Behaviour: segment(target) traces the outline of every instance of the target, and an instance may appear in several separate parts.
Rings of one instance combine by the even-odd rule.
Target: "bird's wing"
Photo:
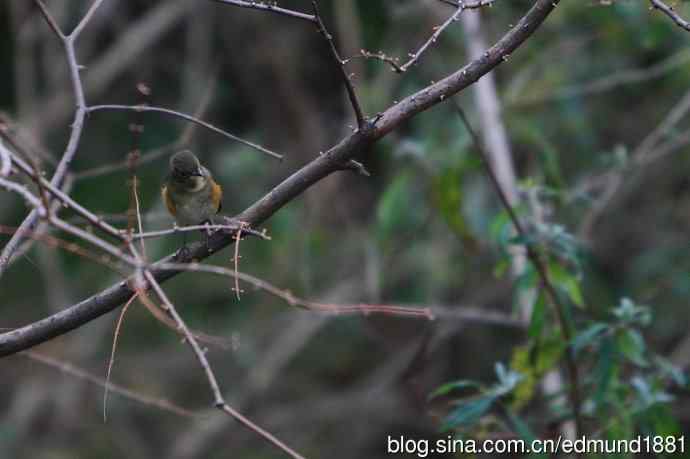
[[[161,190],[161,192],[162,198],[167,208],[171,215],[175,216],[176,214],[176,208],[175,204],[170,197],[168,193],[167,186],[163,186]]]
[[[215,213],[219,213],[222,209],[222,187],[212,179],[210,179],[211,183],[211,198],[215,208],[217,209]]]

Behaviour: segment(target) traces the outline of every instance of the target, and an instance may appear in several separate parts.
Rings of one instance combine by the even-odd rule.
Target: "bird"
[[[162,198],[169,212],[174,218],[178,226],[184,226],[199,225],[208,223],[214,224],[214,217],[222,210],[222,187],[214,180],[210,171],[202,165],[196,155],[189,150],[182,150],[172,156],[169,163],[169,170],[161,190]]]

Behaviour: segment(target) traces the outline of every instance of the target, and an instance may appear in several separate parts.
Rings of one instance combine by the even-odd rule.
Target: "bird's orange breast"
[[[216,209],[216,213],[220,212],[222,208],[222,187],[210,177],[211,189],[211,199]]]
[[[171,215],[175,216],[176,214],[176,207],[174,202],[170,197],[168,192],[167,185],[162,187],[161,192],[162,198],[167,208]]]

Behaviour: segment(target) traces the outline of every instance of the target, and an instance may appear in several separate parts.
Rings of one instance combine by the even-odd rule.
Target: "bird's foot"
[[[174,256],[175,260],[179,262],[186,262],[191,260],[192,256],[192,251],[185,245],[178,249],[178,250]]]

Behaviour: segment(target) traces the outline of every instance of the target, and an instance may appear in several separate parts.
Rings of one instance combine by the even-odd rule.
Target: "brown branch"
[[[308,188],[330,174],[343,169],[345,162],[362,154],[378,140],[410,118],[439,103],[469,86],[482,76],[504,62],[505,58],[523,44],[543,22],[558,4],[558,0],[536,0],[534,4],[513,28],[479,58],[472,61],[454,73],[393,105],[383,112],[372,127],[352,133],[330,149],[288,177],[257,202],[237,216],[238,220],[247,222],[253,227],[257,227],[281,208]],[[129,299],[134,292],[127,282],[123,281],[53,315],[20,328],[0,335],[0,356],[13,354],[66,333],[116,308]],[[189,259],[202,260],[224,248],[233,242],[233,236],[219,232],[212,235],[206,243],[198,242],[189,246]],[[157,282],[164,282],[182,271],[160,270],[154,264],[150,269]],[[163,261],[171,261],[169,257]]]
[[[295,459],[305,459],[270,433],[257,425],[229,406],[225,401],[222,395],[215,375],[206,357],[206,352],[201,348],[172,303],[150,271],[146,270],[144,275],[152,288],[163,303],[164,308],[177,324],[180,329],[184,334],[187,342],[190,346],[203,369],[205,373],[213,395],[215,407],[228,414],[250,430],[256,433]]]
[[[107,388],[111,392],[133,401],[181,416],[190,418],[200,416],[195,413],[187,409],[181,407],[165,399],[156,398],[147,396],[111,382],[107,382],[103,379],[85,371],[67,362],[61,361],[43,354],[32,351],[25,351],[19,354],[32,360],[58,370],[69,375],[88,382],[103,388]]]
[[[364,116],[354,88],[351,76],[347,71],[345,67],[346,61],[342,59],[336,47],[332,36],[327,30],[319,12],[318,4],[316,0],[312,0],[312,4],[318,32],[325,38],[328,43],[331,54],[337,65],[347,91],[348,97],[352,106],[356,119],[358,128],[363,129],[365,126],[366,120]]]
[[[109,386],[111,374],[114,365],[116,350],[122,324],[125,316],[130,306],[137,297],[139,295],[135,294],[126,302],[119,315],[113,335],[113,339],[111,348],[111,352],[107,367],[103,399],[103,418],[104,422],[107,422],[107,403],[109,390]]]
[[[651,6],[652,8],[660,11],[666,15],[676,24],[680,27],[687,31],[690,31],[690,22],[687,21],[675,12],[674,8],[660,0],[650,0]]]
[[[141,105],[119,105],[112,104],[108,105],[95,105],[87,108],[87,113],[91,113],[96,111],[111,110],[122,110],[140,112],[154,112],[163,113],[175,117],[180,118],[199,125],[230,139],[243,144],[273,157],[282,160],[283,156],[264,147],[236,136],[215,126],[201,120],[193,116],[176,111],[160,107]]]
[[[403,73],[416,64],[420,58],[431,46],[437,42],[440,36],[450,24],[456,22],[463,11],[470,9],[475,9],[487,6],[491,6],[495,0],[480,0],[469,2],[459,0],[458,2],[444,1],[444,3],[455,6],[456,10],[445,22],[438,26],[434,26],[434,31],[430,37],[414,52],[409,54],[409,60],[402,65],[398,64],[399,59],[390,57],[382,52],[374,53],[365,50],[361,50],[361,56],[366,58],[377,59],[389,64],[396,73]]]
[[[516,231],[520,237],[526,240],[529,234],[516,214],[491,165],[488,156],[483,148],[481,140],[471,125],[459,104],[455,104],[456,108],[460,118],[470,135],[493,186]],[[549,277],[547,268],[540,255],[531,244],[526,244],[526,254],[536,270],[558,319],[559,325],[565,342],[570,343],[573,337],[572,331],[566,315],[565,307],[560,301],[555,288]],[[569,395],[576,427],[576,439],[583,431],[581,415],[581,406],[580,385],[577,366],[572,348],[569,346],[565,357],[570,379]]]
[[[366,304],[340,305],[311,301],[297,297],[289,291],[281,289],[264,280],[243,272],[218,266],[193,263],[157,263],[156,268],[163,270],[168,270],[209,273],[234,278],[252,285],[255,289],[264,291],[283,300],[290,305],[311,311],[334,315],[363,314],[361,315],[379,314],[404,317],[421,317],[430,320],[434,320],[434,315],[429,307],[413,307],[393,305],[374,305]]]

